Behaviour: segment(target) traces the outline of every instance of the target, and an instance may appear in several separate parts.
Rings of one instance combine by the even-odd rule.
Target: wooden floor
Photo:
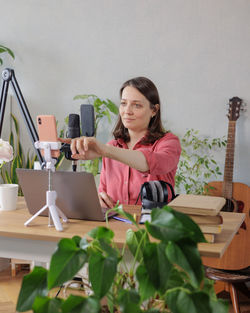
[[[0,313],[15,313],[16,311],[15,309],[20,288],[22,281],[23,276],[29,272],[24,269],[22,271],[18,272],[15,278],[11,278],[11,272],[10,267],[0,272]],[[243,296],[240,297],[241,309],[241,313],[250,313],[250,300]],[[220,295],[220,297],[225,298],[229,301],[228,294],[225,293]],[[229,313],[233,313],[232,305],[230,305]],[[29,313],[32,311],[28,311]]]

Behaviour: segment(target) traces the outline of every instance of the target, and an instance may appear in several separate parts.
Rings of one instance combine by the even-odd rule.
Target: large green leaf
[[[148,231],[152,236],[165,242],[170,241],[178,241],[184,238],[192,238],[195,242],[205,240],[199,228],[189,217],[184,214],[174,211],[171,207],[166,206],[161,209],[157,208],[152,210],[151,217],[151,223],[146,222],[146,227]]]
[[[196,287],[198,287],[204,278],[204,272],[201,260],[196,244],[190,241],[185,241],[183,240],[178,243],[170,242],[167,245],[166,252],[167,256],[172,263],[177,265],[187,272],[191,280],[191,283]]]
[[[89,279],[90,281],[95,294],[98,298],[102,298],[109,290],[113,282],[113,280],[116,274],[118,261],[118,258],[113,255],[104,257],[101,252],[97,251],[99,252],[92,252],[92,253],[89,259]]]
[[[143,301],[153,296],[156,291],[156,290],[152,282],[151,281],[146,268],[144,265],[139,265],[137,268],[136,273],[136,277],[139,283],[139,289],[142,302]]]
[[[107,99],[107,104],[106,104],[109,110],[113,113],[117,115],[119,112],[119,110],[115,103],[113,102],[109,99]]]
[[[99,300],[91,296],[87,298],[82,297],[73,295],[70,295],[63,304],[62,307],[62,313],[99,313],[100,311],[100,305]]]
[[[195,292],[191,293],[189,290],[183,289],[174,289],[173,291],[171,290],[167,292],[166,299],[166,303],[173,313],[185,313],[189,312],[196,313],[212,313],[209,303],[209,298],[207,294],[203,292]]]
[[[67,238],[63,238],[58,244],[57,250],[55,252],[52,256],[50,265],[50,269],[48,275],[48,288],[50,289],[56,286],[60,286],[62,284],[66,281],[70,279],[82,268],[84,264],[87,260],[87,252],[83,250],[78,247],[74,238],[71,239]]]
[[[45,296],[48,294],[47,285],[47,270],[41,267],[35,267],[31,273],[25,276],[24,277],[22,283],[21,289],[19,294],[16,309],[20,312],[24,312],[31,309],[36,296]]]
[[[113,238],[114,236],[114,232],[112,230],[102,226],[100,226],[93,229],[89,232],[88,233],[89,236],[94,239],[101,239],[101,238],[105,239],[110,242]]]
[[[147,243],[145,246],[143,254],[145,266],[147,270],[150,279],[155,288],[161,293],[165,293],[168,282],[169,277],[171,272],[172,266],[167,257],[165,252],[166,248],[166,244],[164,243]]]
[[[137,231],[136,232],[131,229],[128,229],[126,235],[126,243],[129,249],[132,254],[138,261],[142,258],[143,254],[143,250],[146,243],[149,242],[149,238],[145,229],[141,229]]]
[[[140,304],[140,297],[137,291],[133,289],[131,290],[125,290],[123,289],[119,291],[118,299],[118,303],[120,307],[121,312],[124,313],[139,313],[141,312],[139,302]]]
[[[52,298],[52,299],[48,297],[37,297],[34,302],[33,307],[33,309],[34,313],[61,313],[61,305],[63,300],[58,298]]]

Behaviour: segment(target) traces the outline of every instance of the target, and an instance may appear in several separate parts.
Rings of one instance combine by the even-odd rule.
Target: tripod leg
[[[39,213],[41,213],[48,207],[47,204],[44,206],[37,212],[28,220],[23,224],[26,226],[32,221],[39,215],[41,214]]]
[[[52,219],[55,226],[56,230],[61,231],[63,231],[63,228],[57,211],[57,207],[54,205],[49,205],[49,210],[51,214]]]
[[[56,206],[57,212],[58,210],[59,215],[63,220],[63,222],[68,222],[68,219],[64,213]]]

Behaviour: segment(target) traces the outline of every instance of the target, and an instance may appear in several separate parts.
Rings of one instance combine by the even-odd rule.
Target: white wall
[[[1,0],[0,29],[0,43],[12,48],[16,55],[15,62],[5,57],[5,66],[13,67],[32,116],[39,114],[55,114],[61,122],[68,113],[78,112],[81,102],[73,100],[74,95],[81,93],[94,93],[101,97],[109,98],[118,103],[119,99],[119,89],[122,83],[130,77],[142,75],[151,78],[158,87],[161,96],[165,126],[181,136],[188,128],[199,129],[201,134],[215,137],[227,134],[228,120],[226,116],[228,99],[234,96],[242,98],[248,107],[248,112],[242,113],[237,123],[234,181],[250,184],[250,150],[249,145],[250,123],[250,68],[249,64],[250,48],[250,0],[95,0]],[[111,126],[99,136],[105,142],[110,136]],[[224,165],[224,151],[219,157],[220,164]]]

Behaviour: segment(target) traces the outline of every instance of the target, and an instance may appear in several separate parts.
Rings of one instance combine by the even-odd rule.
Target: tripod
[[[0,98],[0,138],[1,136],[3,123],[6,104],[9,85],[11,82],[11,85],[15,95],[18,102],[19,107],[23,116],[29,134],[32,142],[34,144],[37,140],[38,142],[38,136],[34,125],[30,114],[23,96],[20,88],[16,79],[15,74],[13,69],[6,68],[2,73],[2,80],[3,80]],[[37,148],[36,152],[38,159],[41,165],[43,163],[43,159],[39,150]]]
[[[68,220],[64,213],[56,206],[56,202],[57,194],[55,190],[51,190],[51,172],[55,172],[55,167],[56,159],[51,158],[51,150],[56,150],[60,148],[60,143],[56,142],[41,142],[37,141],[34,146],[38,149],[44,149],[44,154],[46,170],[48,170],[48,189],[46,192],[46,204],[28,220],[23,225],[27,226],[38,216],[48,208],[49,214],[49,220],[48,227],[56,226],[55,227],[57,231],[64,231],[60,220],[60,216],[62,218],[63,222],[67,222]],[[51,225],[51,218],[53,223]]]

